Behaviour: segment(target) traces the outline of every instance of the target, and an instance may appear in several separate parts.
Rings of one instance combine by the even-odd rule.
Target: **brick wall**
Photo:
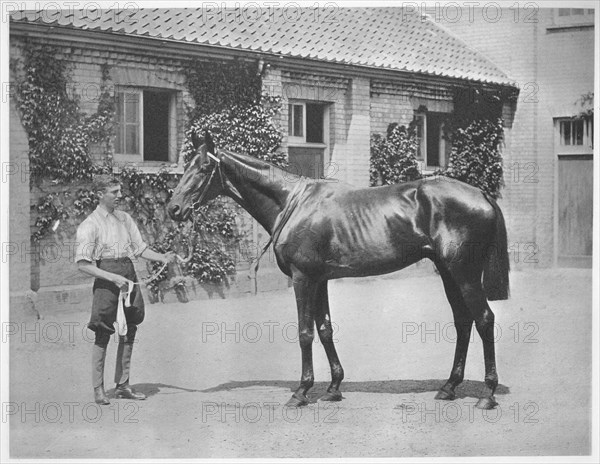
[[[515,9],[503,9],[499,21],[485,21],[483,11],[477,8],[472,13],[474,22],[443,22],[446,27],[470,46],[486,56],[517,82],[521,90],[512,127],[505,130],[506,142],[503,150],[506,186],[500,204],[505,213],[515,266],[550,266],[555,262],[556,206],[556,158],[554,150],[554,117],[571,116],[576,113],[573,103],[583,94],[593,90],[594,29],[552,30],[553,14],[551,9],[538,9],[536,17],[530,16],[534,9],[522,10],[517,17]],[[534,248],[538,252],[532,257],[530,253]],[[463,10],[463,17],[468,17],[468,12]]]
[[[20,118],[14,101],[11,97],[10,103],[9,142],[9,155],[10,171],[3,168],[3,172],[11,172],[8,176],[10,201],[8,205],[9,209],[9,248],[5,249],[9,254],[9,286],[11,294],[22,295],[30,289],[31,274],[30,269],[31,261],[29,236],[30,210],[28,140],[26,132],[20,122]]]
[[[70,227],[63,225],[33,247],[28,244],[32,225],[29,213],[29,204],[36,204],[43,193],[38,190],[30,194],[28,181],[22,184],[11,184],[11,237],[25,237],[26,242],[18,249],[23,250],[11,260],[11,289],[26,290],[32,289],[38,292],[37,303],[40,308],[59,308],[89,303],[92,279],[78,271],[74,258],[76,223]],[[186,106],[193,106],[194,102],[186,87],[183,70],[185,63],[177,59],[156,55],[123,53],[111,46],[99,49],[68,46],[55,43],[60,52],[57,58],[67,61],[70,72],[69,94],[78,96],[81,110],[88,115],[97,112],[102,82],[102,66],[108,64],[110,79],[107,87],[113,94],[117,85],[168,89],[177,93],[176,102],[177,121],[175,121],[177,145],[173,162],[177,160],[187,121]],[[229,288],[201,290],[211,285],[199,285],[198,299],[208,295],[241,295],[254,293],[254,270],[250,266],[249,255],[256,259],[258,244],[266,241],[257,224],[243,211],[237,222],[254,244],[248,252],[248,245],[240,254],[239,273]],[[278,270],[275,260],[266,257],[262,260],[258,277],[260,291],[288,287],[288,279]],[[11,158],[28,161],[27,135],[21,127],[19,115],[11,109]],[[23,41],[18,37],[11,37],[10,51],[12,58],[23,57]],[[136,264],[139,275],[147,275],[146,260],[140,259]],[[92,147],[92,157],[100,158],[104,147]],[[53,187],[43,187],[50,192]]]

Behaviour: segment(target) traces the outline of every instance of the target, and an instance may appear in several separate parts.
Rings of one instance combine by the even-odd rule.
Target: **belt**
[[[127,256],[123,257],[115,258],[101,258],[96,260],[96,264],[99,265],[101,261],[112,262],[131,262],[131,259]]]

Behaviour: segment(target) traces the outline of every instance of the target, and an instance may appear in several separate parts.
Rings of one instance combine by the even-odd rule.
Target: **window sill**
[[[557,32],[568,31],[585,30],[594,29],[594,22],[587,23],[581,22],[583,23],[559,24],[554,25],[550,26],[547,26],[546,29],[548,33],[553,33]]]
[[[318,143],[298,142],[288,142],[287,146],[289,147],[293,147],[314,148],[323,148],[323,149],[327,147],[327,145],[323,143]]]
[[[128,162],[124,163],[120,162],[116,162],[113,168],[113,173],[118,173],[122,168],[127,167],[133,167],[145,174],[157,174],[161,171],[166,170],[171,173],[178,174],[183,174],[185,168],[175,163],[158,162],[152,161],[148,162]]]

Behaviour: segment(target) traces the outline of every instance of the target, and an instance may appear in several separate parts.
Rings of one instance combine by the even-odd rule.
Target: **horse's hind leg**
[[[327,390],[327,393],[319,399],[323,401],[341,401],[342,395],[339,388],[344,376],[344,372],[338,357],[334,344],[332,326],[330,316],[327,281],[320,282],[317,294],[317,303],[315,316],[315,320],[320,340],[324,348],[330,365],[332,381]]]
[[[495,354],[494,328],[495,316],[488,304],[487,299],[481,281],[482,270],[469,269],[466,273],[458,273],[453,272],[453,275],[457,281],[466,305],[475,322],[476,329],[482,340],[484,354],[485,372],[484,387],[479,400],[475,407],[482,409],[493,409],[497,404],[494,397],[494,393],[498,384],[498,377],[496,369]]]
[[[445,291],[453,312],[454,319],[454,323],[457,333],[457,338],[453,365],[449,379],[436,395],[436,399],[447,400],[453,400],[455,397],[455,388],[463,381],[464,377],[465,367],[471,332],[472,331],[473,319],[464,301],[459,287],[448,270],[442,265],[438,264],[437,266],[443,281]]]

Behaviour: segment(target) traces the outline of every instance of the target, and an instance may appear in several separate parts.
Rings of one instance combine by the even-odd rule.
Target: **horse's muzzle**
[[[182,221],[186,220],[189,215],[191,211],[189,208],[181,208],[180,204],[174,203],[170,203],[167,208],[169,215],[173,220],[178,221]]]

